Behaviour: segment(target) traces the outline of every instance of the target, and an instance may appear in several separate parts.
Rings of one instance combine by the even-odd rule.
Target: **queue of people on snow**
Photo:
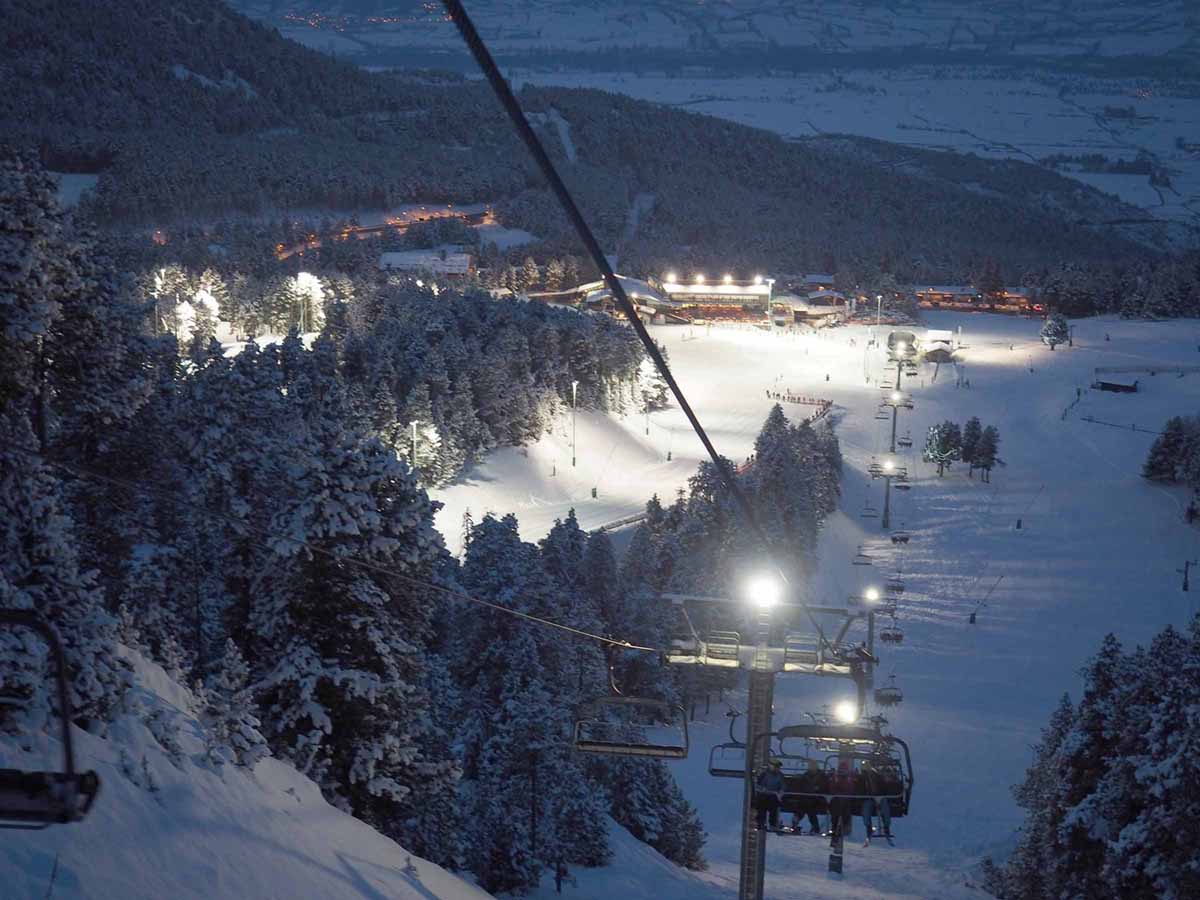
[[[806,771],[784,775],[781,760],[772,759],[756,778],[754,803],[758,829],[766,828],[769,819],[771,831],[781,831],[780,818],[784,812],[792,814],[791,833],[802,833],[802,820],[807,819],[810,834],[851,835],[853,815],[861,815],[868,840],[874,835],[873,819],[878,814],[884,837],[891,839],[892,798],[902,797],[903,787],[899,771],[895,766],[862,760],[856,772],[853,758],[843,757],[834,772],[826,772],[817,760],[808,760]],[[823,832],[820,822],[820,815],[829,816],[829,829]]]

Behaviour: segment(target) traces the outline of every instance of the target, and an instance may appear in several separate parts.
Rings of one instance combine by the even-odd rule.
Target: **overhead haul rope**
[[[8,449],[80,477],[141,493],[193,510],[197,510],[210,519],[277,541],[284,541],[305,549],[312,554],[326,557],[339,563],[389,577],[413,587],[424,588],[446,597],[483,607],[586,639],[629,650],[663,654],[664,650],[599,635],[558,622],[517,610],[403,573],[391,568],[350,556],[340,556],[328,550],[284,533],[252,525],[219,510],[187,504],[184,498],[169,490],[97,472],[75,464],[54,460],[24,448],[11,447]],[[269,550],[276,549],[270,544],[258,541],[257,546]]]
[[[771,543],[759,522],[748,499],[739,486],[726,460],[718,453],[675,379],[660,351],[648,332],[539,138],[533,130],[508,84],[464,8],[460,0],[443,0],[443,4],[521,138],[540,169],[623,313],[638,336],[658,371],[663,377],[711,459],[723,483],[733,496],[741,512],[762,546],[770,548]],[[807,602],[798,605],[804,609],[823,646],[833,648]],[[786,584],[788,580],[782,568],[772,559],[779,576]]]

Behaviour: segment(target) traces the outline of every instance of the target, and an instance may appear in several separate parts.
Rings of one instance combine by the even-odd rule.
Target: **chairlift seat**
[[[885,591],[898,594],[905,592],[905,583],[898,579],[889,579],[885,581]]]
[[[903,632],[898,628],[892,627],[888,627],[881,630],[878,638],[885,643],[897,644],[902,643],[904,637]]]
[[[910,533],[903,531],[896,531],[891,536],[891,540],[893,544],[905,544],[909,543],[911,537]]]
[[[0,625],[25,628],[38,633],[45,641],[55,662],[55,679],[57,691],[57,717],[60,723],[63,760],[62,771],[25,771],[14,769],[0,769],[0,828],[25,829],[41,829],[53,824],[66,824],[82,820],[92,808],[100,787],[100,780],[94,771],[76,772],[71,727],[73,716],[67,679],[67,665],[61,642],[54,628],[36,611],[23,609],[0,609]]]
[[[95,772],[75,773],[24,771],[13,769],[0,769],[0,827],[21,828],[41,828],[53,824],[66,824],[82,820],[91,809],[99,790],[99,780]]]
[[[689,739],[686,714],[683,708],[660,700],[635,697],[611,696],[595,699],[590,705],[590,710],[575,722],[574,747],[581,752],[672,759],[682,759],[688,757]],[[602,713],[606,710],[627,711],[624,720],[604,718]],[[665,729],[673,729],[679,740],[665,741],[661,733]],[[639,711],[646,717],[657,721],[633,721]]]
[[[903,700],[903,694],[901,690],[894,685],[889,685],[875,689],[874,694],[875,702],[882,707],[892,707],[900,704]]]
[[[745,769],[746,763],[746,748],[744,744],[738,743],[725,743],[715,745],[711,748],[709,756],[709,774],[713,777],[744,779],[746,775]]]

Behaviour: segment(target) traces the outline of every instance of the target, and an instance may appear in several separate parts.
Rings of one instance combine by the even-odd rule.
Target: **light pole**
[[[572,466],[576,467],[576,410],[577,392],[578,380],[573,380],[571,384],[572,388]]]
[[[882,294],[877,294],[877,318],[876,327],[879,328],[881,324],[881,310]]]
[[[417,440],[417,432],[418,420],[412,420],[410,424],[411,428],[412,441],[411,446],[411,467],[415,474],[416,468]]]

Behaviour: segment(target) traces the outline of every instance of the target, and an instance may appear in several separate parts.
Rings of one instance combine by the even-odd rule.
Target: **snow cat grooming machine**
[[[0,828],[39,830],[54,824],[66,824],[81,821],[92,808],[100,787],[99,779],[94,770],[79,774],[76,770],[71,730],[72,715],[65,657],[57,632],[38,614],[30,610],[1,609],[0,614],[0,627],[23,628],[36,632],[46,641],[56,669],[55,679],[57,707],[55,713],[60,722],[63,757],[61,769],[57,771],[26,771],[15,769],[0,769]]]

